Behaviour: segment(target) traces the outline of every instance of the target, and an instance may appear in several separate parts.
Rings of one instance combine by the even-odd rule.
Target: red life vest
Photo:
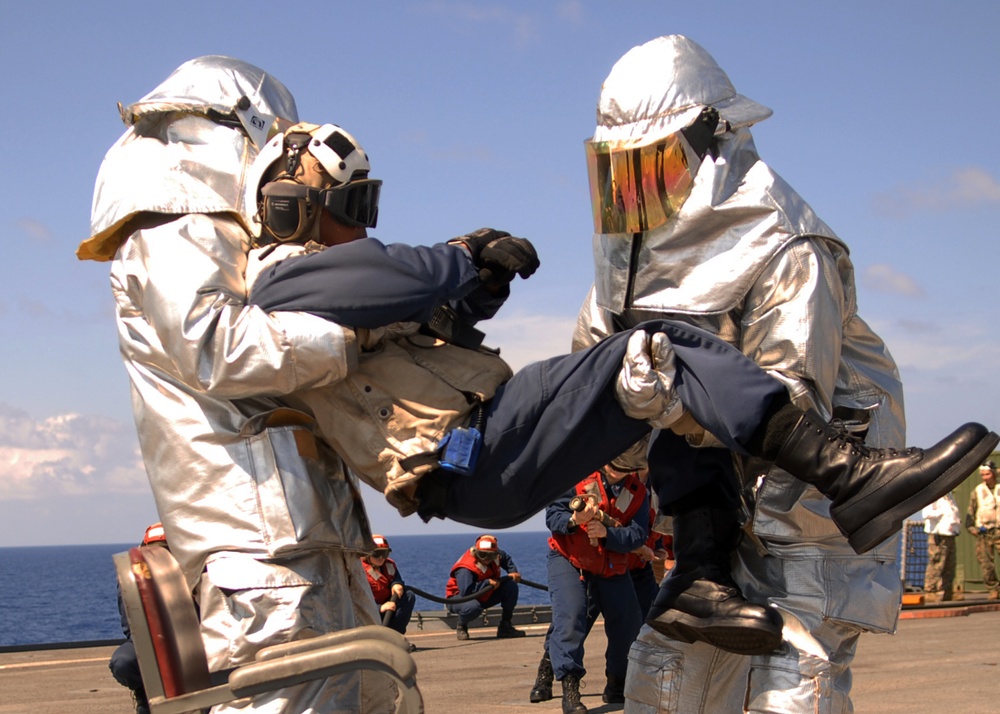
[[[549,546],[565,557],[576,568],[601,577],[609,577],[627,572],[628,554],[606,550],[604,541],[598,541],[597,545],[591,545],[589,536],[584,528],[578,528],[569,534],[553,533],[549,539]],[[591,494],[600,496],[598,507],[623,525],[629,524],[637,514],[646,498],[646,488],[635,474],[629,474],[622,482],[623,488],[613,503],[609,501],[600,472],[595,472],[579,483],[575,490],[578,495]]]
[[[452,567],[446,589],[446,597],[452,597],[461,594],[455,576],[458,569],[465,569],[473,572],[477,582],[491,579],[498,580],[501,576],[501,568],[498,559],[485,564],[476,559],[469,548]],[[494,592],[492,590],[475,599],[484,604]]]
[[[378,569],[366,560],[362,558],[362,563],[376,603],[380,605],[388,601],[391,597],[391,589],[392,583],[396,576],[398,569],[396,565],[392,559],[387,558],[384,564]]]

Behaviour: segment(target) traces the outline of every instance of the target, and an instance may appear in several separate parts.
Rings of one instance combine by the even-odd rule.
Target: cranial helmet
[[[481,560],[491,560],[496,558],[499,554],[498,541],[493,535],[483,535],[477,538],[475,545],[471,549],[474,556]]]
[[[146,530],[142,542],[143,546],[160,543],[166,546],[166,538],[164,529],[162,523],[157,522],[151,525]]]
[[[597,108],[597,125],[593,137],[586,140],[588,168],[596,233],[632,233],[648,231],[665,224],[690,195],[696,173],[716,134],[747,126],[769,117],[771,110],[736,93],[730,79],[706,50],[684,36],[674,35],[658,38],[629,51],[615,64],[604,83]]]
[[[387,557],[391,550],[388,540],[384,536],[377,534],[373,534],[372,539],[375,544],[375,548],[370,555],[374,556]]]
[[[299,123],[272,138],[263,148],[253,166],[247,186],[246,206],[257,206],[255,221],[264,241],[290,242],[308,240],[318,228],[319,209],[324,209],[345,225],[372,227],[376,226],[381,181],[367,178],[370,166],[367,155],[355,138],[340,127],[332,124],[319,125]]]

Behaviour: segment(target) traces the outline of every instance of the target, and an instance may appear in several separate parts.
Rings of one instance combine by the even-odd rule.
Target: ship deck
[[[1000,660],[1000,605],[972,596],[958,607],[950,604],[904,610],[896,636],[862,636],[854,666],[854,708],[867,714],[907,714],[948,711],[954,714],[995,711],[997,704],[993,675],[977,676],[976,671],[995,672]],[[411,630],[407,636],[419,648],[414,654],[426,711],[437,714],[561,711],[558,683],[553,701],[537,704],[528,703],[547,624],[520,625],[529,636],[511,640],[495,640],[493,627],[470,630],[471,640],[457,641],[452,630],[438,624]],[[112,679],[107,664],[113,645],[0,652],[0,714],[130,714],[130,694]],[[590,674],[584,681],[583,703],[595,714],[622,709],[601,703],[606,637],[600,620],[587,641],[586,665]]]

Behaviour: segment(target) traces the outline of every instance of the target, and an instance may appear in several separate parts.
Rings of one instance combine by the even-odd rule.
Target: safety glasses
[[[654,144],[634,146],[621,142],[601,142],[585,141],[595,232],[603,234],[644,232],[662,226],[680,207],[690,194],[696,169],[690,169],[685,137],[679,131]]]
[[[387,558],[390,552],[388,549],[377,549],[371,552],[370,557],[375,558]]]

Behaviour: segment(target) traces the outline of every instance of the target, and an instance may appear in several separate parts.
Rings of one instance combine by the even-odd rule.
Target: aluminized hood
[[[278,118],[292,122],[298,120],[294,99],[284,85],[260,69],[240,60],[221,56],[206,56],[184,63],[159,86],[137,102],[119,110],[128,129],[105,156],[96,181],[91,220],[91,237],[82,242],[76,253],[79,259],[111,260],[127,231],[129,221],[142,213],[176,214],[191,213],[232,213],[242,221],[245,173]]]
[[[629,308],[700,314],[720,313],[734,308],[773,256],[794,237],[811,234],[840,242],[830,228],[818,218],[800,196],[759,158],[748,126],[771,115],[771,110],[736,93],[727,76],[704,49],[683,36],[662,37],[633,49],[617,62],[602,87],[593,141],[629,140],[638,144],[654,142],[694,121],[705,106],[715,106],[722,120],[716,150],[706,156],[698,170],[690,196],[665,226],[640,234],[594,234],[595,265],[602,267],[595,276],[597,305],[618,314]]]

